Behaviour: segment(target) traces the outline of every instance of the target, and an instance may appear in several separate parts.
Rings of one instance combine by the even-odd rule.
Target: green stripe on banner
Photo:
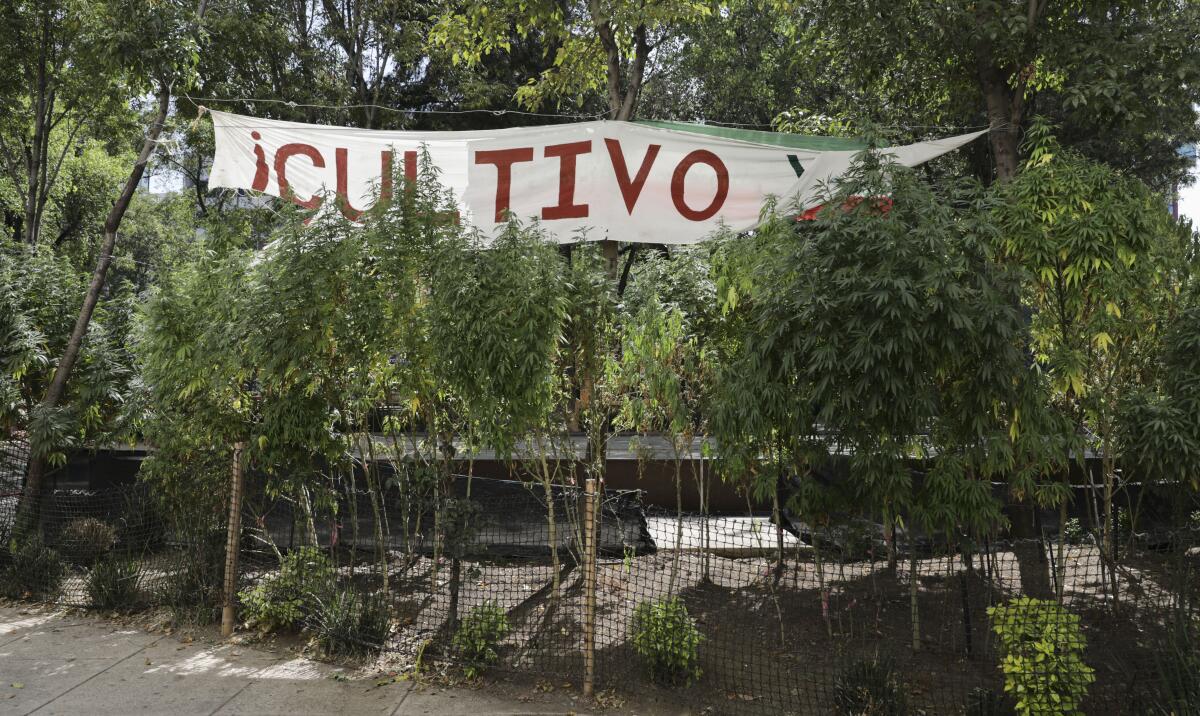
[[[802,149],[814,151],[852,151],[865,149],[867,145],[859,140],[836,137],[804,135],[742,129],[720,126],[656,120],[635,120],[635,124],[670,130],[688,132],[765,145],[771,145],[794,149]]]

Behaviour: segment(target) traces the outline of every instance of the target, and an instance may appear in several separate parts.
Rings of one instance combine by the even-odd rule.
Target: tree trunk
[[[381,575],[382,591],[387,594],[389,587],[388,544],[385,535],[385,528],[386,514],[381,504],[387,499],[380,485],[372,438],[369,425],[364,424],[362,434],[365,438],[368,458],[365,471],[366,482],[375,524],[374,534]]]
[[[614,118],[621,121],[628,121],[632,120],[640,94],[646,64],[650,50],[647,40],[647,31],[645,25],[639,25],[634,31],[634,56],[631,63],[624,96],[619,109]]]
[[[1027,596],[1043,599],[1051,599],[1055,596],[1049,572],[1045,547],[1040,534],[1033,535],[1023,534],[1018,530],[1013,533],[1012,551],[1018,567],[1022,593]],[[1033,525],[1032,511],[1038,509],[1033,505],[1020,505],[1023,514],[1026,509],[1031,510],[1028,524]],[[1014,526],[1020,526],[1020,520],[1014,520]]]
[[[42,145],[49,130],[47,89],[48,85],[46,49],[46,43],[50,42],[48,25],[49,21],[48,17],[43,17],[37,74],[36,96],[33,100],[34,120],[32,143],[25,150],[27,182],[24,211],[24,239],[27,244],[33,245],[37,242],[38,231],[39,181],[41,174]]]
[[[885,501],[884,510],[884,538],[886,551],[887,565],[887,570],[890,575],[894,576],[897,571],[896,522],[890,501]]]
[[[987,114],[990,126],[989,141],[992,151],[996,180],[1007,181],[1015,177],[1019,169],[1018,134],[1020,119],[1019,111],[1014,111],[1014,104],[1019,104],[1003,73],[995,67],[989,65],[980,69],[980,82],[987,108]]]
[[[158,92],[158,107],[155,119],[148,131],[137,159],[120,194],[110,210],[104,225],[104,236],[99,257],[84,301],[71,334],[46,393],[37,409],[44,412],[55,410],[63,398],[68,380],[79,355],[92,316],[103,288],[115,245],[118,230],[163,128],[169,109],[171,95],[169,86],[164,83]],[[14,531],[15,535],[25,534],[37,521],[40,496],[46,469],[46,453],[49,446],[37,445],[40,435],[30,434],[31,458],[28,468],[24,491]]]
[[[970,583],[974,577],[973,554],[964,541],[960,541],[960,552],[965,569],[960,575],[960,595],[962,611],[965,651],[969,657],[973,652],[973,638],[970,605]]]
[[[1059,505],[1059,531],[1057,543],[1057,552],[1055,582],[1056,600],[1059,604],[1063,604],[1066,572],[1065,555],[1066,524],[1068,519],[1067,514],[1067,503],[1065,499]],[[1069,479],[1067,481],[1069,490]]]
[[[630,121],[634,115],[644,77],[646,64],[652,48],[647,39],[648,31],[644,24],[636,26],[633,35],[633,57],[628,59],[628,72],[622,89],[622,66],[621,47],[609,18],[605,16],[598,0],[588,0],[588,7],[592,17],[593,26],[606,56],[606,86],[610,120]]]
[[[702,526],[701,533],[702,559],[702,573],[701,578],[703,582],[707,583],[711,582],[710,565],[710,534],[709,511],[710,490],[707,476],[705,472],[703,449],[701,449],[701,453],[693,463],[695,467],[698,462],[699,476],[697,481],[700,503]],[[797,566],[800,561],[797,557]]]
[[[1104,452],[1103,463],[1104,495],[1104,524],[1103,547],[1104,558],[1108,565],[1110,586],[1112,590],[1114,608],[1118,608],[1120,603],[1119,590],[1120,586],[1117,573],[1116,534],[1116,525],[1113,508],[1114,494],[1116,480],[1115,471],[1115,464],[1111,452],[1113,448],[1107,437],[1107,429],[1106,436],[1102,443]]]
[[[773,514],[776,532],[776,561],[773,571],[773,584],[777,585],[783,576],[785,565],[783,514],[783,504],[784,500],[783,489],[783,474],[782,459],[780,459],[772,505]]]
[[[825,623],[827,634],[831,639],[833,635],[830,605],[830,594],[826,587],[824,568],[820,547],[820,540],[817,530],[817,523],[814,518],[811,528],[814,563],[818,581],[818,592],[822,618]]]
[[[679,573],[682,543],[683,527],[682,492],[681,465],[682,457],[678,448],[678,442],[676,441],[674,478],[676,490],[676,530],[674,551],[669,579],[668,592],[668,597],[674,596]]]
[[[537,446],[542,474],[541,479],[543,487],[547,510],[548,545],[550,549],[552,568],[552,587],[549,609],[553,610],[557,609],[561,585],[560,564],[558,549],[558,537],[556,515],[552,485],[552,476],[546,456],[546,448],[540,435],[537,440]]]
[[[914,543],[913,534],[910,528],[908,543],[908,547],[910,551],[910,582],[909,586],[910,592],[911,644],[912,651],[918,653],[921,649],[921,638],[919,608],[919,565],[917,553]]]
[[[459,624],[459,612],[461,581],[461,560],[455,555],[451,561],[451,567],[448,587],[449,591],[449,601],[447,621],[447,632],[452,635],[456,632]]]
[[[976,45],[975,54],[976,74],[979,88],[984,98],[990,128],[989,140],[996,179],[1003,182],[1014,178],[1019,170],[1019,128],[1025,108],[1028,73],[1021,71],[1020,62],[1014,67],[1010,58],[1001,58],[989,38],[979,37]],[[1042,10],[1040,4],[1031,0],[1025,29],[1030,41],[1034,41],[1035,29]],[[985,3],[976,6],[978,23],[981,27],[990,20],[996,20],[983,15],[992,12]],[[1015,85],[1011,80],[1015,77]]]

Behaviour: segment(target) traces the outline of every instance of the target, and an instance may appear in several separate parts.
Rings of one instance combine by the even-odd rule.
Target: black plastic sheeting
[[[470,500],[466,499],[468,477],[460,475],[455,476],[454,493],[458,501],[470,503],[461,555],[465,557],[509,558],[542,557],[551,554],[545,492],[541,484],[473,477]],[[385,490],[383,504],[373,506],[368,495],[360,493],[352,506],[348,497],[340,498],[337,510],[314,514],[312,524],[320,545],[371,551],[376,549],[376,508],[384,524],[382,531],[389,550],[427,556],[434,553],[434,505],[408,506],[396,490]],[[656,546],[649,532],[640,491],[608,491],[603,494],[599,524],[597,550],[601,556],[620,557],[655,553]],[[261,539],[269,539],[280,552],[301,545],[309,538],[293,501],[286,499],[250,501],[247,525],[255,525]],[[554,484],[550,487],[555,506],[556,540],[560,550],[577,550],[584,506],[582,488]]]

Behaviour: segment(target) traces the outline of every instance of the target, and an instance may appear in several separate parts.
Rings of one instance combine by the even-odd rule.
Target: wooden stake
[[[618,274],[619,256],[619,249],[617,241],[609,240],[600,241],[602,253],[606,261],[606,266],[609,278],[615,280]]]
[[[583,693],[586,698],[594,695],[596,616],[596,594],[597,572],[596,566],[597,538],[596,530],[598,493],[595,478],[587,478],[585,485],[584,539],[585,537],[584,563],[585,598],[583,631],[584,641],[583,645],[585,672],[583,682]]]
[[[243,484],[243,473],[242,456],[245,443],[239,442],[234,445],[234,454],[229,514],[228,518],[223,607],[221,634],[224,639],[232,635],[236,619],[235,603],[238,571],[238,556],[240,549],[240,536]]]

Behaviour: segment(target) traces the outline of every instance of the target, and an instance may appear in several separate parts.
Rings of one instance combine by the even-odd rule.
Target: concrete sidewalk
[[[375,679],[350,679],[345,669],[290,655],[223,643],[186,643],[172,635],[154,634],[84,615],[0,605],[0,714],[121,714],[166,714],[172,716],[228,714],[377,714],[382,715],[433,714],[583,714],[585,702],[577,693],[556,692],[514,697],[468,688],[443,689],[404,682],[379,685]]]

